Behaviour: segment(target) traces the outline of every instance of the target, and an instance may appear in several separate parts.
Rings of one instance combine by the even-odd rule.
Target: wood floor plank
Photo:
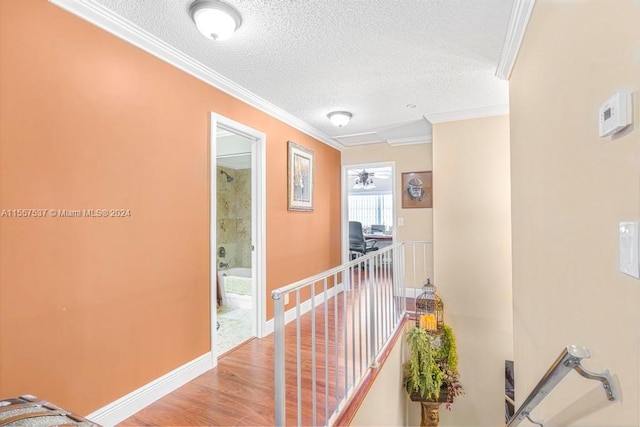
[[[217,367],[205,373],[122,422],[119,426],[270,426],[275,424],[274,403],[274,334],[262,339],[253,339],[220,357]],[[312,358],[315,353],[317,367],[315,381],[316,403],[315,412],[317,425],[325,424],[325,412],[330,416],[348,388],[353,385],[355,376],[365,372],[368,367],[367,362],[359,355],[359,351],[369,345],[367,336],[358,334],[359,327],[365,328],[371,315],[370,311],[365,312],[363,298],[369,299],[372,295],[363,291],[368,283],[368,272],[359,272],[362,283],[346,293],[339,294],[337,300],[331,299],[300,318],[301,379],[302,425],[311,425],[313,421],[313,402]],[[286,401],[287,425],[298,425],[297,403],[296,346],[296,321],[288,324],[285,329],[286,387]],[[376,275],[375,286],[379,296],[388,295],[387,303],[396,305],[396,313],[402,308],[401,300],[390,296],[390,278]],[[316,337],[315,350],[310,340],[313,316],[316,323]],[[380,310],[375,316],[386,317],[390,325],[393,310]],[[386,326],[378,330],[377,339],[382,339],[383,333],[392,326]],[[325,309],[327,321],[327,333],[325,337]],[[325,342],[329,353],[325,355]]]

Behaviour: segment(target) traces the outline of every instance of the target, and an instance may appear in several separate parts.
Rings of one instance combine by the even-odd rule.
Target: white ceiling
[[[99,4],[140,29],[165,42],[214,71],[269,102],[345,146],[374,142],[404,143],[430,140],[431,124],[425,119],[452,112],[505,110],[508,103],[508,82],[495,76],[502,50],[514,0],[226,0],[242,14],[243,24],[230,40],[216,42],[205,38],[198,32],[187,11],[192,0],[83,0]],[[325,115],[334,109],[353,112],[353,121],[343,128],[332,126]]]
[[[251,152],[252,142],[249,138],[219,129],[217,129],[217,146],[216,151],[217,165],[233,169],[248,169],[252,167],[251,160]]]
[[[251,154],[239,154],[235,155],[219,156],[216,159],[217,166],[226,167],[226,168],[238,170],[239,169],[251,169],[252,166],[251,161]]]

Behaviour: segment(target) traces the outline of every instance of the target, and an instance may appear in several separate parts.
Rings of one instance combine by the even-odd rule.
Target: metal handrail
[[[315,275],[298,281],[272,291],[271,294],[272,299],[277,300],[284,294],[289,293],[298,289],[302,288],[310,283],[319,281],[325,278],[336,274],[367,261],[381,254],[392,250],[395,248],[409,244],[434,244],[430,241],[405,241],[393,244],[379,250],[371,252],[367,255],[361,256],[347,263],[342,264],[329,270],[327,270]]]
[[[551,366],[507,424],[508,427],[515,427],[526,418],[532,421],[530,415],[533,410],[570,371],[574,370],[587,379],[597,380],[601,382],[605,390],[608,401],[615,401],[617,397],[608,368],[602,374],[594,373],[589,371],[581,365],[581,360],[592,357],[589,351],[586,347],[575,345],[570,345],[565,348]],[[539,424],[536,420],[532,422]]]

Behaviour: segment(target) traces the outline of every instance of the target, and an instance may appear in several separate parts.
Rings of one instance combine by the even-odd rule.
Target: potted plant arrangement
[[[464,394],[464,390],[459,381],[458,359],[455,336],[451,327],[443,323],[443,305],[440,299],[435,293],[435,287],[429,282],[422,288],[426,291],[416,299],[416,325],[407,331],[407,342],[409,347],[410,359],[404,366],[404,372],[403,385],[412,401],[422,402],[422,426],[437,426],[439,418],[439,405],[444,403],[449,411],[454,399]]]
[[[420,401],[424,400],[443,403],[447,403],[447,409],[451,409],[454,398],[464,394],[464,390],[459,381],[458,365],[455,337],[450,326],[444,324],[442,336],[436,337],[428,334],[426,330],[419,326],[412,327],[407,333],[407,340],[410,351],[410,360],[404,366],[404,386],[412,400]]]

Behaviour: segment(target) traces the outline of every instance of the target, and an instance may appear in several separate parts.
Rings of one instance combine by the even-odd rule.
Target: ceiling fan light
[[[196,0],[190,7],[190,14],[199,31],[206,37],[215,40],[225,40],[231,37],[241,24],[241,17],[238,11],[231,6],[218,0]]]
[[[338,127],[342,127],[349,123],[352,117],[352,114],[346,111],[335,111],[328,114],[327,116],[331,122],[333,124]]]
[[[355,181],[352,189],[359,190],[363,189],[366,190],[377,188],[373,180],[373,173],[363,170],[359,172],[355,178]]]
[[[367,181],[365,187],[367,189],[372,189],[376,188],[376,187],[375,183],[374,183],[372,178],[370,177]]]

